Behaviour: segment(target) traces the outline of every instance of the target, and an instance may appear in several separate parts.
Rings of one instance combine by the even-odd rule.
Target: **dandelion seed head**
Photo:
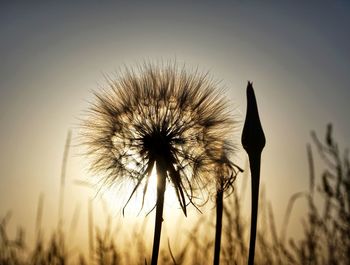
[[[188,201],[192,202],[193,193],[195,189],[205,185],[208,179],[206,175],[213,171],[213,162],[220,159],[218,149],[224,139],[228,139],[234,125],[234,121],[228,107],[228,102],[215,82],[205,74],[201,74],[196,71],[189,72],[184,68],[180,69],[174,64],[163,66],[148,64],[143,64],[137,70],[127,69],[116,79],[107,78],[107,87],[100,91],[95,92],[95,101],[91,105],[86,118],[83,123],[83,143],[87,148],[87,154],[91,159],[91,170],[95,173],[103,173],[104,179],[109,185],[130,180],[134,182],[134,191],[147,184],[154,163],[161,163],[167,174],[168,181],[174,186],[182,208],[186,206],[183,200],[181,204],[181,194],[185,194]]]

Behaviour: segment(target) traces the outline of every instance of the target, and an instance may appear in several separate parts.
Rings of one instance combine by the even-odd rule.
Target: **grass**
[[[341,265],[350,264],[350,240],[349,236],[350,232],[350,164],[348,152],[340,149],[332,134],[332,126],[328,125],[325,141],[321,141],[316,134],[312,132],[312,145],[307,145],[307,151],[309,166],[309,184],[306,192],[296,192],[291,198],[287,206],[281,232],[277,232],[273,210],[263,191],[260,197],[259,214],[259,229],[257,233],[255,264],[316,264],[332,264]],[[41,195],[38,203],[37,228],[37,239],[33,246],[27,246],[23,230],[19,229],[17,235],[11,238],[6,231],[11,215],[7,214],[0,219],[0,264],[18,265],[79,264],[132,264],[139,265],[150,264],[148,255],[149,244],[144,235],[144,226],[135,226],[128,232],[132,235],[128,240],[119,228],[122,223],[112,225],[111,218],[107,217],[106,228],[101,229],[93,223],[94,215],[91,204],[89,214],[90,251],[88,256],[69,246],[69,236],[59,226],[45,241],[40,228],[43,199]],[[193,229],[183,231],[187,239],[182,243],[178,243],[170,237],[167,244],[160,249],[159,264],[211,264],[214,245],[215,223],[215,211],[210,211],[202,214]],[[249,218],[243,215],[242,207],[246,191],[245,184],[241,187],[235,186],[235,191],[229,196],[224,198],[225,202],[223,212],[223,228],[221,254],[221,264],[247,264],[249,228]],[[288,226],[293,210],[294,203],[299,200],[303,200],[307,205],[307,212],[302,221],[303,229],[302,237],[298,240],[287,235]],[[315,166],[315,159],[322,161],[323,170],[318,174],[319,168]]]

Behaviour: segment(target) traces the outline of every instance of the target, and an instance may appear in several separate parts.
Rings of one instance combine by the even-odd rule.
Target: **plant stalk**
[[[157,173],[157,197],[156,208],[155,227],[154,234],[153,247],[152,254],[151,265],[157,265],[159,252],[160,241],[161,235],[161,231],[163,219],[164,197],[165,190],[166,184],[166,171],[163,166],[162,163],[156,163]]]
[[[214,260],[213,264],[215,265],[219,265],[220,261],[220,256],[221,240],[222,226],[223,206],[223,191],[222,189],[218,189],[217,191],[216,198],[216,224],[215,241]]]
[[[248,82],[247,89],[247,109],[245,123],[243,128],[242,137],[242,144],[248,155],[250,164],[251,176],[251,187],[252,191],[251,198],[251,224],[250,239],[249,248],[248,265],[253,265],[254,263],[255,246],[257,230],[258,205],[259,193],[260,172],[261,160],[261,154],[266,142],[265,136],[262,127],[260,120],[259,115],[257,104],[253,87],[251,82]]]
[[[261,154],[257,154],[253,155],[249,155],[250,166],[251,172],[251,189],[252,193],[251,208],[251,222],[250,239],[249,252],[248,261],[248,265],[253,265],[254,263],[255,244],[256,240],[257,227],[258,207],[259,193],[260,171],[261,158]]]

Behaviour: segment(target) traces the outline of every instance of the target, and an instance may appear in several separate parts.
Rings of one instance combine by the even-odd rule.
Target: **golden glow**
[[[157,176],[156,163],[152,170],[148,181],[148,185],[146,193],[144,196],[144,204],[142,208],[143,190],[143,185],[138,189],[128,203],[125,209],[125,214],[130,215],[148,214],[155,207],[157,196]],[[108,208],[114,213],[120,211],[125,205],[125,204],[133,190],[134,184],[130,182],[122,187],[116,192],[116,188],[109,188],[103,189],[101,193],[103,201],[107,204]],[[166,186],[164,207],[173,207],[180,208],[174,187],[172,186],[170,181],[168,181]],[[144,186],[146,183],[146,177],[143,182]]]

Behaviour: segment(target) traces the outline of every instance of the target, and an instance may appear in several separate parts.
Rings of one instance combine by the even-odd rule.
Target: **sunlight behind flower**
[[[156,163],[152,169],[148,182],[148,186],[147,191],[145,195],[143,208],[141,210],[142,204],[142,192],[137,192],[135,196],[131,199],[125,209],[125,214],[129,216],[135,216],[140,215],[141,217],[147,214],[152,211],[154,207],[156,202],[157,180],[157,176]],[[121,207],[125,206],[125,200],[127,200],[133,189],[132,183],[127,183],[125,189],[116,189],[112,187],[105,187],[101,189],[101,197],[110,211],[115,214],[120,211]],[[179,206],[178,201],[175,190],[168,180],[167,187],[165,194],[165,204],[171,207],[175,207],[181,210]],[[144,179],[143,183],[144,185],[146,181]],[[124,194],[120,194],[121,191]]]

